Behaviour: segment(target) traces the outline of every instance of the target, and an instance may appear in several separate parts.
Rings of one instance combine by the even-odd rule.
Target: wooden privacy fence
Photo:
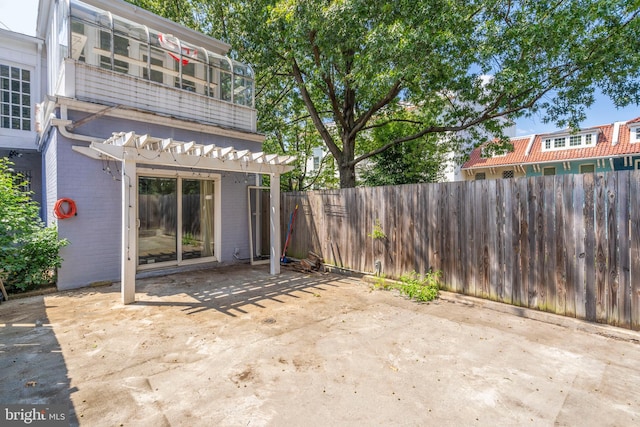
[[[378,266],[387,277],[396,277],[413,270],[421,274],[431,269],[440,270],[447,290],[577,318],[640,330],[640,170],[606,173],[412,185],[286,193],[282,194],[282,224],[285,231],[289,215],[298,203],[299,209],[287,255],[303,258],[311,251],[318,253],[330,264],[363,272],[374,272]]]

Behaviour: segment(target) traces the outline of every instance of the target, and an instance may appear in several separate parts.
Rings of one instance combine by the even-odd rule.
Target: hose
[[[62,198],[57,200],[54,206],[53,212],[55,217],[58,219],[66,219],[71,217],[77,215],[77,208],[75,203],[72,199],[66,198]]]

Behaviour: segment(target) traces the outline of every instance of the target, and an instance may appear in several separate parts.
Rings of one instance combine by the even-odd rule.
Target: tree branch
[[[310,114],[310,116],[316,128],[320,134],[323,140],[336,159],[341,158],[342,152],[333,140],[322,120],[309,93],[300,69],[296,60],[292,57],[292,69],[294,77],[298,85],[303,100]]]

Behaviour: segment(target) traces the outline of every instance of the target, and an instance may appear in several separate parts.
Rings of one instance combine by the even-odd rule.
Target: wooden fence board
[[[564,238],[564,264],[565,276],[564,280],[565,290],[565,310],[564,315],[570,317],[576,317],[576,288],[575,283],[577,262],[575,236],[576,238],[575,227],[575,212],[573,204],[573,198],[575,186],[575,179],[576,175],[566,175],[564,179],[564,187],[562,192],[564,212],[564,224],[560,224],[560,228],[563,230]]]
[[[544,232],[544,240],[543,244],[544,250],[544,295],[541,310],[553,312],[555,309],[555,255],[556,241],[555,218],[555,195],[554,186],[555,176],[549,176],[544,179],[544,207],[543,218],[544,224],[543,228]]]
[[[595,175],[591,174],[584,175],[584,193],[585,197],[584,204],[585,242],[585,285],[586,319],[592,322],[596,320],[596,283],[595,279],[596,271],[596,265],[595,261],[596,251],[595,214]]]
[[[501,199],[500,191],[502,187],[502,180],[493,180],[488,181],[489,187],[489,196],[488,201],[489,209],[489,213],[487,225],[489,232],[488,242],[484,243],[489,247],[489,299],[498,300],[498,294],[500,259],[498,255],[498,242],[500,222],[499,215],[502,211],[499,206]]]
[[[634,171],[630,178],[630,186],[629,190],[630,200],[630,259],[631,301],[631,329],[636,330],[640,330],[640,208],[640,172]]]
[[[574,202],[573,209],[573,225],[575,248],[575,314],[577,318],[586,319],[586,298],[585,275],[585,198],[584,179],[585,175],[575,175],[574,179],[573,198]]]
[[[496,274],[496,301],[504,301],[505,289],[504,279],[505,275],[506,256],[505,249],[505,206],[506,202],[505,197],[505,188],[508,184],[508,180],[505,179],[501,180],[496,180],[496,192],[497,196],[496,211],[497,227],[496,240],[496,253],[497,257]]]
[[[437,204],[438,199],[437,198],[438,193],[436,185],[431,184],[426,185],[425,199],[428,205],[427,209],[428,213],[429,241],[428,247],[429,247],[428,253],[429,265],[429,269],[434,271],[438,269],[436,264],[437,262],[436,246],[437,238],[437,219],[438,215]]]
[[[619,174],[617,193],[617,199],[618,207],[617,211],[618,237],[618,242],[617,247],[619,255],[619,315],[620,313],[618,327],[631,328],[631,292],[630,269],[630,245],[629,236],[630,232],[629,209],[629,197],[630,175],[630,171],[626,171]]]
[[[606,223],[606,197],[605,180],[603,174],[597,174],[595,182],[595,193],[594,197],[595,203],[595,253],[596,257],[595,262],[596,272],[595,270],[596,304],[596,322],[603,322],[606,317],[606,279],[607,275],[606,242],[606,234],[607,230]]]
[[[450,282],[448,264],[448,260],[446,252],[447,240],[446,242],[447,218],[449,214],[448,207],[448,183],[445,183],[439,187],[438,200],[438,212],[439,224],[437,232],[437,251],[439,263],[438,268],[441,272],[442,270],[444,285],[450,290]]]
[[[529,241],[530,237],[529,232],[529,213],[528,190],[528,179],[516,179],[519,193],[520,214],[520,264],[522,272],[522,279],[520,285],[518,305],[527,307],[529,304],[528,300],[529,268],[530,257],[529,246]]]
[[[480,294],[483,298],[489,298],[489,291],[491,271],[491,263],[492,261],[490,251],[490,232],[489,227],[490,221],[491,201],[488,202],[490,190],[494,190],[490,186],[492,182],[486,181],[482,181],[482,196],[481,200],[482,212],[482,221],[479,228],[482,230],[482,250],[481,254],[482,258],[482,268],[481,272],[482,278],[482,286]]]
[[[504,190],[504,256],[503,285],[504,283],[502,302],[513,304],[514,283],[518,280],[514,280],[514,275],[520,273],[515,262],[519,256],[516,243],[519,239],[517,226],[518,214],[518,207],[516,198],[513,194],[515,179],[509,179],[505,181]]]
[[[607,234],[606,257],[607,261],[606,292],[607,297],[606,304],[606,318],[612,324],[617,326],[620,322],[620,312],[623,307],[619,299],[621,295],[619,287],[619,274],[618,251],[619,237],[616,210],[617,212],[617,190],[617,174],[606,174],[606,200]]]
[[[545,250],[545,234],[544,219],[545,208],[544,191],[545,181],[549,178],[544,178],[535,181],[535,201],[536,206],[535,215],[535,225],[536,229],[534,234],[535,244],[533,252],[536,258],[535,267],[535,272],[533,284],[534,288],[534,306],[531,308],[544,309],[546,296],[544,284],[545,282],[545,269],[546,265]]]
[[[567,295],[565,254],[566,246],[565,202],[564,197],[564,188],[571,175],[561,175],[554,178],[555,215],[554,234],[556,241],[555,252],[551,255],[555,257],[555,275],[554,282],[550,284],[551,289],[555,289],[555,308],[550,311],[558,314],[565,315],[566,311],[566,295]]]
[[[480,203],[482,191],[481,182],[475,181],[468,187],[470,190],[470,204],[468,210],[470,213],[467,219],[470,225],[468,229],[468,233],[471,251],[469,259],[470,267],[469,290],[469,295],[475,296],[479,295],[478,290],[481,286],[480,282],[481,270],[479,266],[482,256],[481,233],[481,221],[482,211]],[[479,208],[475,209],[471,206]],[[475,212],[471,213],[472,209]]]

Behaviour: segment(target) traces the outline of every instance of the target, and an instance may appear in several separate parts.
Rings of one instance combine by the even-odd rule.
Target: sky
[[[0,0],[0,27],[33,36],[35,32],[38,0]],[[606,96],[599,95],[591,108],[587,110],[587,118],[580,126],[584,128],[621,121],[627,121],[640,116],[640,106],[631,106],[618,110]],[[544,133],[559,130],[555,125],[542,123],[542,112],[534,117],[517,120],[516,125],[516,136],[528,135],[536,133]]]

